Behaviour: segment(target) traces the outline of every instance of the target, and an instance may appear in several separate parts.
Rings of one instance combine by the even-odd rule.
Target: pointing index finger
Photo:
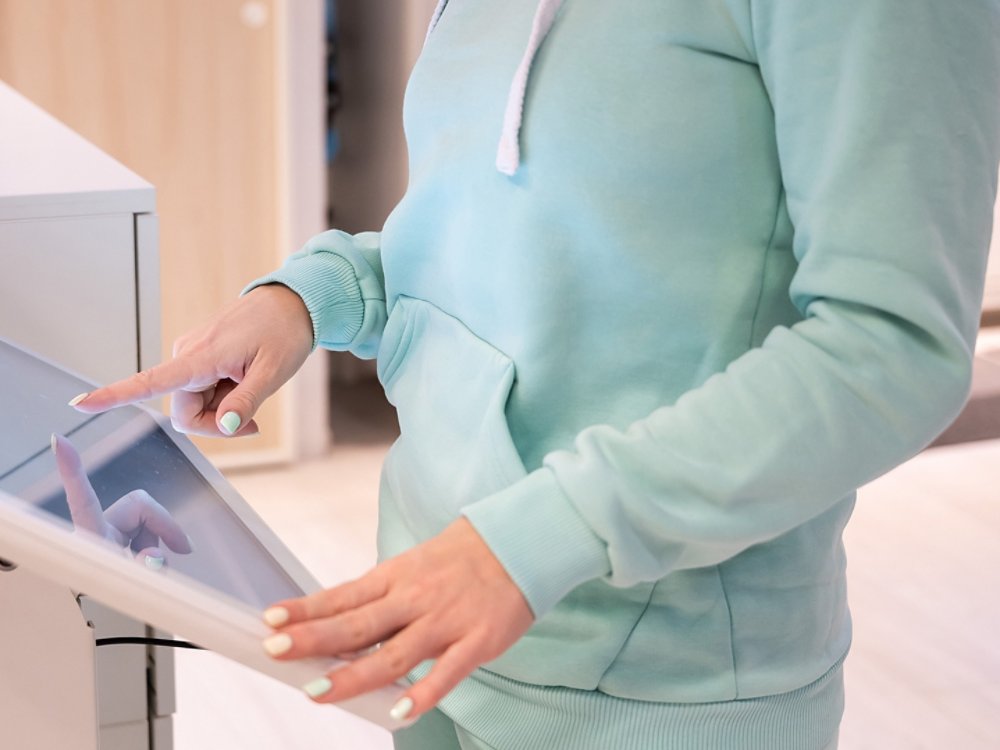
[[[98,413],[120,406],[160,397],[181,389],[209,385],[217,380],[215,373],[198,373],[188,358],[178,358],[166,362],[73,399],[69,404],[79,411],[86,413]]]

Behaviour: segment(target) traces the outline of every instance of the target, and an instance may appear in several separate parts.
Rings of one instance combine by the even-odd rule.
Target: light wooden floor
[[[848,535],[850,592],[855,622],[855,643],[847,664],[848,703],[840,750],[995,750],[1000,747],[1000,444],[999,440],[933,449],[863,489]],[[175,725],[177,750],[304,750],[308,748],[380,750],[392,747],[387,734],[335,709],[315,707],[295,691],[207,653],[178,652],[178,712]],[[232,475],[233,483],[326,585],[359,574],[374,561],[375,489],[385,443],[340,447],[324,459],[292,468]]]

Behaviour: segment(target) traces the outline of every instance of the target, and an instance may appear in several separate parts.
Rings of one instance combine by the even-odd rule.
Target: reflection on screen
[[[0,340],[0,489],[64,521],[71,520],[65,492],[50,444],[53,433],[65,436],[80,455],[85,471],[103,510],[134,490],[144,490],[162,506],[190,538],[193,549],[189,555],[175,552],[160,540],[158,547],[172,573],[184,574],[258,609],[278,600],[301,595],[303,590],[291,579],[229,507],[217,489],[186,457],[176,443],[191,446],[185,437],[159,425],[150,415],[138,408],[125,407],[98,415],[83,415],[66,405],[68,401],[91,385]]]

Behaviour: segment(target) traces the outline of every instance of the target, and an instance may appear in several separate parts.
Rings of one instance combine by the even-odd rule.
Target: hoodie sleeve
[[[298,252],[290,256],[279,270],[251,283],[243,293],[265,284],[277,283],[287,286],[302,298],[313,321],[314,345],[328,349],[349,351],[362,358],[375,358],[387,317],[379,233],[369,232],[352,235],[332,229],[315,236]]]
[[[776,327],[761,345],[733,361],[726,371],[622,431],[599,425],[580,433],[572,450],[554,452],[528,478],[463,510],[519,585],[539,617],[580,582],[603,576],[619,587],[658,579],[677,569],[714,565],[814,518],[865,483],[914,455],[953,420],[967,397],[995,199],[1000,132],[1000,5],[994,0],[850,0],[843,2],[752,0],[748,29],[774,113],[780,163],[798,267],[788,292],[804,319],[791,327]]]

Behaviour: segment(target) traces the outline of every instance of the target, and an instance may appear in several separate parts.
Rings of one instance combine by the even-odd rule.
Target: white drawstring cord
[[[427,41],[437,24],[449,0],[438,0],[437,4],[432,15],[425,37],[424,44],[426,45]]]
[[[512,176],[517,172],[520,164],[520,152],[519,135],[523,117],[524,101],[529,74],[537,51],[551,28],[563,0],[539,0],[534,17],[528,44],[516,71],[510,87],[496,159],[496,168],[505,175]]]
[[[517,172],[520,164],[520,149],[519,138],[522,121],[527,82],[536,53],[547,35],[564,0],[539,0],[533,20],[532,27],[527,46],[510,85],[496,158],[496,168],[505,175],[512,176]],[[425,37],[425,44],[436,26],[449,0],[438,0]]]

